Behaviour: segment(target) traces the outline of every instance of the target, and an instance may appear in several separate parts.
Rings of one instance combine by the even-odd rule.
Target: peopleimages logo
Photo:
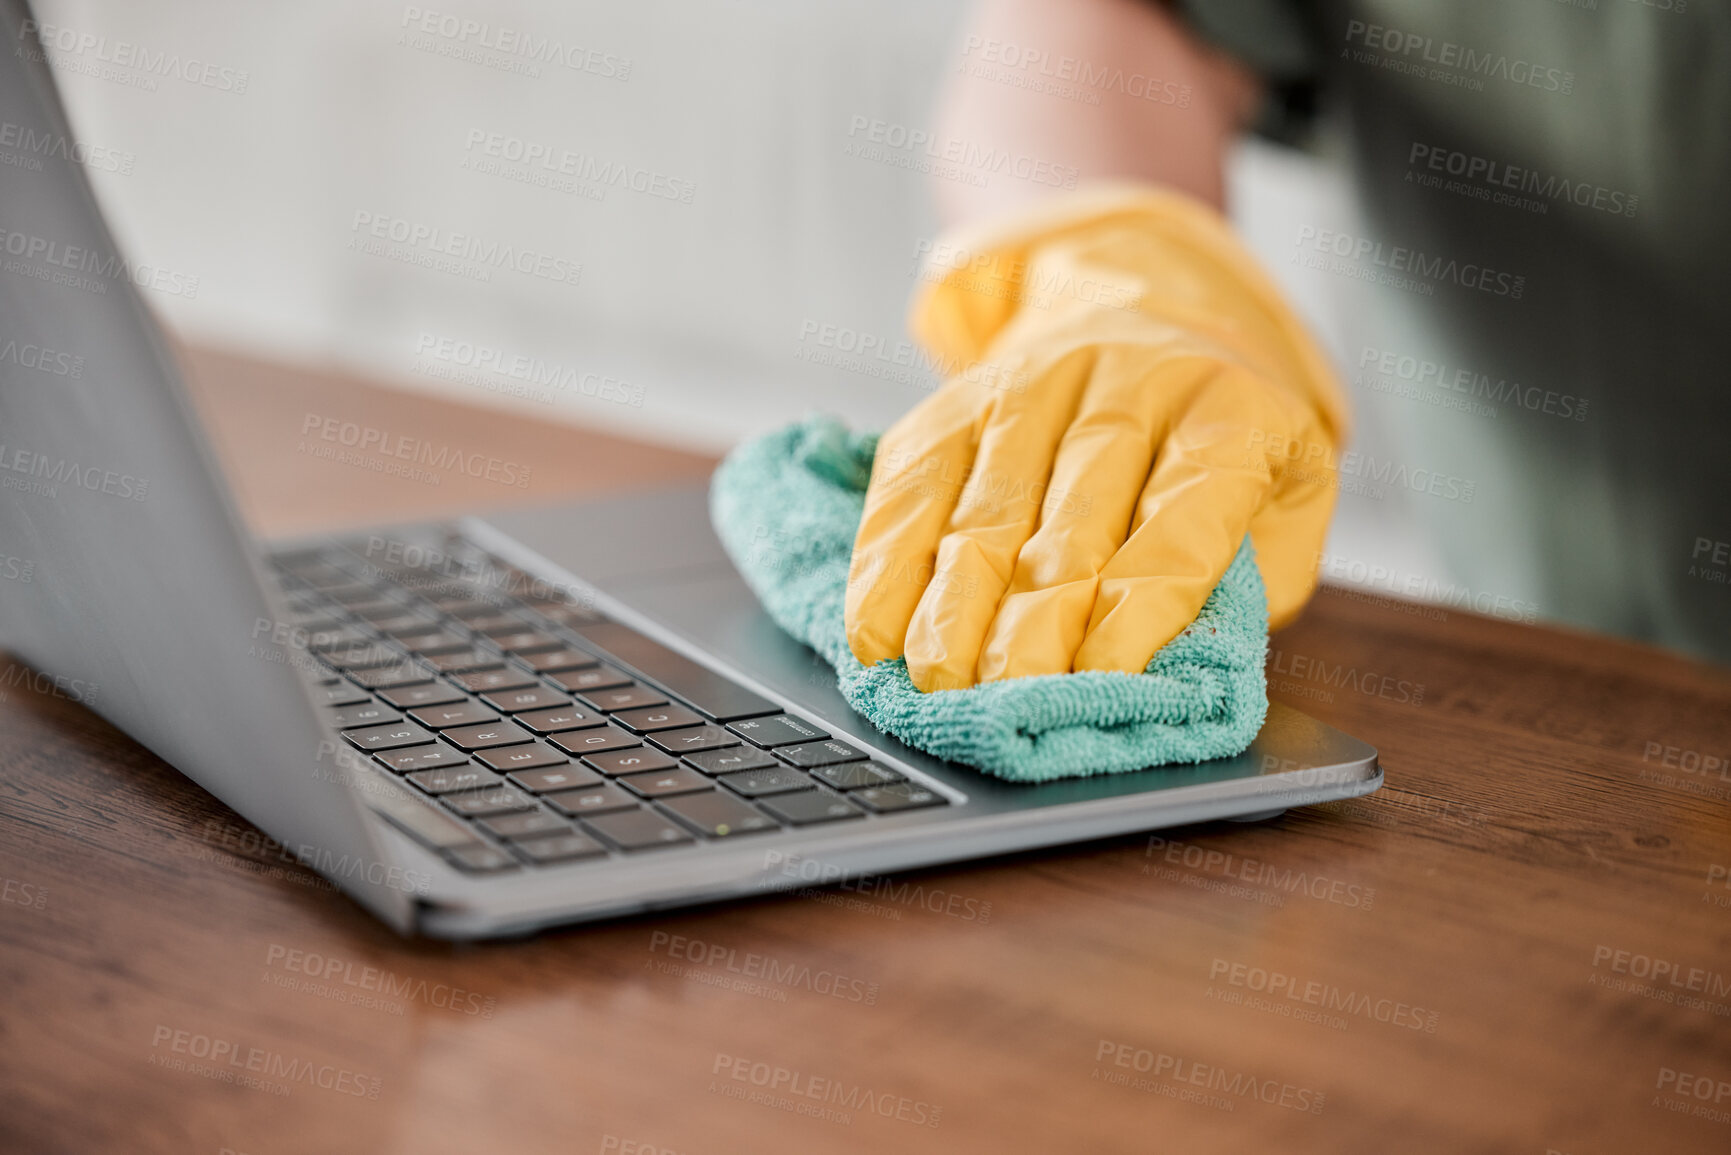
[[[748,1087],[758,1092],[749,1099],[794,1113],[825,1117],[825,1108],[840,1108],[936,1129],[940,1124],[943,1108],[926,1102],[833,1078],[813,1075],[774,1064],[718,1053],[712,1066],[712,1076],[745,1085],[731,1088],[727,1082],[712,1082],[710,1090],[738,1098],[748,1098]],[[831,1121],[847,1122],[846,1116]]]
[[[958,288],[980,297],[997,297],[1043,309],[1052,307],[1061,298],[1109,308],[1136,309],[1142,297],[1141,286],[1104,279],[1084,273],[1079,277],[1068,268],[1056,268],[1019,259],[1009,259],[991,250],[972,250],[947,242],[921,239],[915,246],[915,275],[930,282],[950,281]]]
[[[63,485],[133,501],[143,501],[149,493],[149,482],[133,475],[6,445],[0,441],[0,469],[17,477],[0,478],[0,484],[6,488],[23,489],[50,497],[58,496],[58,486]]]
[[[363,453],[373,453],[437,470],[445,470],[521,488],[528,485],[532,467],[447,445],[439,445],[426,440],[311,412],[304,414],[301,432],[333,445]]]
[[[1538,412],[1566,420],[1585,421],[1590,402],[1585,398],[1518,382],[1465,367],[1452,367],[1445,363],[1364,345],[1361,350],[1359,367],[1381,377],[1427,387],[1442,393],[1459,395],[1466,402],[1480,401]],[[1355,382],[1377,391],[1392,392],[1362,372]],[[1494,407],[1488,415],[1496,416]]]
[[[1700,776],[1704,782],[1707,778],[1716,778],[1720,781],[1731,783],[1731,753],[1718,754],[1683,748],[1656,741],[1648,740],[1643,746],[1642,763],[1655,763],[1665,768],[1681,770],[1686,774]]]
[[[1525,277],[1475,262],[1464,262],[1438,255],[1336,231],[1302,225],[1295,241],[1294,263],[1352,278],[1429,295],[1436,283],[1452,284],[1461,288],[1519,300],[1524,293]],[[1319,256],[1307,258],[1306,247]]]
[[[581,281],[583,263],[571,259],[499,242],[388,214],[357,210],[350,224],[357,240],[371,239],[402,247],[405,259],[411,254],[422,257],[436,269],[441,258],[473,264],[481,271],[492,269],[510,269],[525,275],[557,283],[576,285]],[[379,255],[398,256],[386,246]]]
[[[1319,552],[1313,556],[1319,577],[1365,589],[1382,590],[1399,598],[1416,600],[1530,624],[1536,620],[1538,603],[1484,591],[1475,591],[1464,585],[1398,569],[1383,563],[1375,563]]]
[[[36,884],[10,878],[5,878],[0,884],[0,902],[40,910],[45,908],[47,897],[46,890]]]
[[[567,394],[641,408],[645,399],[644,387],[619,378],[468,340],[450,338],[423,332],[418,335],[415,350],[418,358],[474,371],[478,376],[475,383],[484,382],[488,374],[500,376],[522,384],[527,392],[552,396]]]
[[[375,860],[365,860],[345,854],[339,857],[327,849],[306,844],[293,848],[253,828],[239,828],[211,818],[207,822],[200,836],[208,854],[210,847],[219,847],[233,854],[245,857],[260,853],[273,856],[280,862],[301,864],[322,874],[327,878],[358,879],[405,893],[424,895],[430,892],[431,876],[421,871]]]
[[[137,286],[188,298],[197,298],[199,278],[162,267],[134,263],[114,254],[104,255],[85,246],[68,244],[55,239],[9,229],[0,224],[0,251],[19,260],[5,262],[6,271],[56,283],[67,284],[85,291],[103,293],[107,291],[106,280],[129,280]],[[85,274],[102,279],[90,280]]]
[[[1381,459],[1352,449],[1341,455],[1330,442],[1307,441],[1282,433],[1253,428],[1247,435],[1245,467],[1271,472],[1277,469],[1282,480],[1331,486],[1350,492],[1360,492],[1380,500],[1384,493],[1376,487],[1389,487],[1471,504],[1476,494],[1476,481],[1421,467],[1415,468],[1388,458]],[[1366,484],[1350,487],[1343,479]]]
[[[1302,979],[1284,973],[1216,957],[1211,962],[1208,975],[1210,983],[1223,981],[1227,986],[1297,1003],[1365,1018],[1380,1023],[1428,1034],[1436,1033],[1439,1013],[1401,1001],[1354,990],[1345,990],[1334,984]]]
[[[963,71],[968,75],[1099,105],[1099,92],[1114,92],[1135,99],[1181,108],[1189,108],[1194,93],[1190,86],[1067,55],[1054,56],[1044,49],[1028,48],[1012,43],[970,34],[963,43]]]
[[[599,192],[603,198],[608,187],[619,187],[649,197],[691,205],[695,192],[695,182],[657,171],[550,144],[477,128],[466,133],[464,168],[492,175],[512,177],[515,170],[500,168],[501,161],[543,178],[564,178]]]
[[[1269,678],[1287,677],[1314,682],[1328,687],[1345,689],[1403,704],[1422,705],[1426,686],[1370,670],[1363,671],[1351,666],[1301,654],[1290,654],[1281,649],[1270,649],[1265,663]]]
[[[400,26],[409,32],[438,37],[466,48],[488,51],[538,64],[555,64],[570,70],[621,81],[629,80],[632,61],[628,58],[504,25],[499,25],[414,6],[405,6]]]
[[[971,383],[1025,394],[1030,378],[1020,364],[982,359],[968,361],[932,352],[915,342],[857,330],[849,327],[806,318],[802,323],[795,356],[801,360],[925,387],[931,386],[921,375],[948,380],[958,377]],[[897,373],[897,369],[908,369],[909,373]]]
[[[174,1070],[183,1070],[219,1081],[239,1084],[286,1095],[296,1082],[372,1101],[379,1098],[383,1080],[329,1064],[318,1064],[259,1047],[247,1047],[228,1039],[158,1024],[153,1032],[151,1064]],[[276,1086],[258,1086],[259,1079],[275,1081]],[[208,1065],[187,1064],[187,1057]]]
[[[1115,1067],[1145,1074],[1174,1083],[1223,1093],[1240,1099],[1247,1098],[1302,1113],[1322,1114],[1326,1096],[1322,1091],[1253,1075],[1185,1057],[1138,1047],[1131,1043],[1102,1038],[1097,1043],[1095,1063],[1107,1065],[1104,1071],[1098,1064],[1091,1077],[1140,1090],[1155,1090],[1143,1080],[1132,1081],[1109,1068]]]
[[[939,138],[928,130],[857,114],[850,118],[848,155],[983,185],[990,175],[1007,175],[1036,184],[1068,189],[1076,188],[1079,172],[1077,168],[956,138]]]
[[[1427,169],[1430,176],[1449,175],[1474,187],[1456,188],[1438,183],[1435,187],[1510,206],[1543,212],[1548,211],[1548,202],[1560,201],[1610,214],[1633,217],[1640,201],[1637,196],[1586,182],[1582,182],[1427,143],[1413,141],[1407,163]],[[1409,169],[1408,180],[1415,180],[1414,172]]]
[[[34,128],[9,121],[0,121],[0,148],[18,150],[30,158],[49,157],[86,166],[90,169],[128,175],[132,173],[135,161],[133,153],[81,142],[54,131],[37,132]],[[39,169],[40,163],[23,167]]]
[[[1483,51],[1458,43],[1353,19],[1347,23],[1344,40],[1349,44],[1363,45],[1350,56],[1357,63],[1374,64],[1391,71],[1476,90],[1482,90],[1486,79],[1499,79],[1512,84],[1565,95],[1573,94],[1575,77],[1572,72],[1495,52]]]
[[[1288,895],[1302,895],[1354,909],[1371,910],[1376,894],[1375,889],[1318,874],[1276,866],[1271,863],[1156,835],[1150,837],[1145,852],[1145,858],[1263,887]],[[1144,872],[1149,873],[1149,863],[1144,865]]]
[[[20,343],[15,340],[8,340],[0,349],[0,362],[8,362],[49,375],[76,378],[82,377],[85,359],[81,356],[31,343]]]
[[[1654,1095],[1651,1106],[1723,1124],[1731,1122],[1731,1079],[1679,1070],[1668,1066],[1658,1067]]]
[[[339,984],[352,990],[410,1002],[416,1002],[470,1016],[493,1018],[497,999],[445,983],[410,977],[371,965],[359,965],[342,958],[272,943],[267,947],[266,965],[321,984]]]
[[[719,968],[734,975],[787,987],[802,988],[812,993],[864,1005],[876,1005],[880,985],[823,968],[815,969],[805,963],[780,960],[773,956],[752,952],[741,953],[737,948],[658,930],[651,934],[650,951],[709,968]]]
[[[21,664],[14,663],[0,673],[0,691],[18,688],[24,688],[62,700],[75,702],[93,708],[100,686],[96,683],[34,670]]]
[[[1592,967],[1598,971],[1602,964],[1611,973],[1648,981],[1656,987],[1661,983],[1673,990],[1715,998],[1731,997],[1731,971],[1719,971],[1683,964],[1678,961],[1598,944],[1593,950]]]
[[[991,920],[992,904],[937,887],[928,887],[921,881],[912,881],[869,874],[852,874],[836,864],[800,855],[771,850],[765,853],[764,866],[766,871],[817,886],[830,887],[878,899],[884,902],[912,906],[984,925]]]
[[[236,94],[245,94],[250,75],[245,71],[128,42],[27,18],[21,22],[17,38],[25,42],[35,33],[44,49],[66,55],[70,60],[55,63],[69,70],[97,75],[105,79],[128,79],[122,76],[110,76],[103,68],[128,70],[143,74],[146,90],[155,90],[155,79],[176,78],[193,85]],[[20,48],[39,60],[44,54],[31,49]]]

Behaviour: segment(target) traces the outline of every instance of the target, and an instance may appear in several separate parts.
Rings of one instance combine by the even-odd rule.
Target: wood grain
[[[188,349],[180,351],[194,397],[245,516],[262,535],[273,537],[465,514],[707,476],[716,458],[508,415],[419,394],[398,393],[337,369],[310,370],[212,350]],[[472,471],[451,464],[459,454]],[[388,443],[396,452],[380,452],[378,443]]]
[[[1325,589],[1299,624],[1277,636],[1276,695],[1379,746],[1389,786],[1375,797],[1307,809],[1261,825],[1214,824],[897,877],[871,889],[785,896],[467,948],[399,940],[302,869],[276,861],[225,807],[76,704],[31,690],[21,666],[0,671],[0,966],[8,985],[0,1013],[0,1151],[49,1152],[770,1152],[1722,1152],[1730,1147],[1731,1047],[1731,769],[1700,771],[1702,756],[1731,761],[1731,682],[1722,671],[1620,641],[1451,613],[1442,618]],[[295,449],[303,414],[337,410],[363,423],[402,404],[363,382],[201,354],[198,393],[250,516],[273,531],[408,517],[701,474],[706,459],[444,404],[415,408],[418,436],[462,436],[534,462],[532,486],[504,495],[486,481],[396,482],[316,461]],[[852,1100],[842,1119],[797,1112],[823,1103],[783,1086],[753,1102],[752,1069],[822,1096],[823,1078]],[[231,1082],[230,1052],[276,1070],[288,1093]],[[174,1068],[176,1031],[186,1048],[227,1047],[209,1072]],[[1706,1101],[1667,1092],[1683,1078],[1708,1080]],[[1674,969],[1640,984],[1653,959]]]

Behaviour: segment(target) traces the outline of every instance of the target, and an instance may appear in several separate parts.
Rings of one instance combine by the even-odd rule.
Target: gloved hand
[[[1076,193],[987,232],[934,245],[910,322],[917,336],[955,375],[883,434],[855,543],[846,602],[847,638],[865,665],[905,654],[913,682],[925,692],[1014,677],[1085,670],[1137,671],[1192,621],[1249,533],[1267,589],[1272,627],[1293,618],[1311,593],[1334,498],[1334,450],[1346,437],[1347,406],[1332,371],[1274,287],[1212,209],[1181,195],[1144,188],[1110,187]]]

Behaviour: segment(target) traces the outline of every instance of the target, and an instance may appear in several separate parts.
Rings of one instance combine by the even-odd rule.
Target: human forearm
[[[1140,98],[1114,83],[1075,86],[1100,95],[1094,105],[973,73],[967,67],[952,75],[939,104],[939,137],[1076,170],[1078,183],[1094,180],[1138,180],[1184,192],[1220,208],[1223,198],[1223,161],[1231,141],[1254,109],[1258,84],[1243,67],[1203,45],[1167,10],[1141,0],[977,0],[964,32],[968,63],[1011,74],[1030,71],[1015,67],[996,68],[984,59],[989,53],[1012,61],[1024,53],[1043,53],[1049,70],[1068,57],[1078,74],[1152,78],[1180,96],[1171,103]],[[945,181],[935,194],[944,224],[961,224],[1023,206],[1055,191],[1048,185],[997,176],[984,187]]]

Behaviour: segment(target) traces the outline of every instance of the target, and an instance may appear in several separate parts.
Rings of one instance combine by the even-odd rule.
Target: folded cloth
[[[834,419],[819,416],[736,447],[717,469],[710,490],[711,517],[722,544],[774,622],[835,667],[840,690],[852,707],[879,729],[922,751],[1014,781],[1033,782],[1135,770],[1168,763],[1190,763],[1237,754],[1250,745],[1266,714],[1267,603],[1248,537],[1191,626],[1157,652],[1142,674],[1092,671],[1007,679],[955,690],[918,691],[900,657],[865,667],[852,654],[844,631],[844,601],[853,544],[877,442],[876,434],[853,434]],[[930,575],[890,574],[877,580],[929,580]]]

